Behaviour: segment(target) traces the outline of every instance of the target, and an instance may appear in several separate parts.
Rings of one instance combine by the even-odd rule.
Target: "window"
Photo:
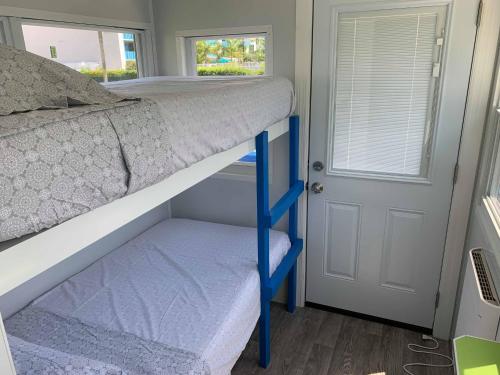
[[[137,40],[137,34],[133,32],[122,32],[113,30],[70,27],[48,24],[32,24],[22,23],[22,32],[26,50],[65,65],[82,73],[100,82],[104,82],[138,78],[140,74],[138,69]]]
[[[376,11],[339,14],[337,23],[334,98],[332,145],[329,170],[338,173],[350,173],[426,177],[430,160],[430,154],[437,93],[442,37],[445,16],[443,8],[422,8],[411,10]]]
[[[222,38],[193,38],[192,42],[195,50],[194,53],[196,57],[196,68],[194,71],[197,76],[248,76],[263,75],[265,72],[265,55],[266,51],[265,44],[265,35],[249,36],[226,36]]]
[[[177,33],[178,47],[177,51],[181,75],[206,76],[255,76],[272,75],[272,34],[270,26],[256,27],[190,31]]]
[[[254,150],[243,156],[240,160],[225,168],[213,176],[215,178],[219,178],[233,180],[253,182],[256,181],[256,151]],[[274,166],[274,144],[270,144],[269,151],[269,175],[270,183],[272,183],[273,170]]]
[[[239,162],[248,163],[255,163],[256,161],[256,152],[255,150],[251,152],[250,152],[240,159],[239,158]]]
[[[155,75],[153,40],[151,30],[146,23],[143,28],[132,29],[127,26],[102,26],[74,23],[73,18],[69,21],[61,20],[61,14],[48,12],[48,16],[53,16],[57,21],[46,19],[37,19],[8,16],[0,16],[0,43],[5,43],[20,49],[26,50],[65,65],[81,72],[100,82],[123,80]]]

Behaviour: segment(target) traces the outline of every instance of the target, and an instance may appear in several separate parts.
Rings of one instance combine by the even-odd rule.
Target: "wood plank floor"
[[[284,305],[273,304],[271,311],[271,347],[272,351],[271,364],[268,369],[264,370],[258,367],[258,333],[256,329],[243,353],[233,369],[232,375],[270,374],[276,375],[383,375],[404,374],[402,364],[410,362],[444,363],[437,358],[411,352],[407,348],[407,343],[429,344],[422,341],[420,333],[388,325],[324,311],[308,307],[298,309],[293,315],[286,312]],[[414,373],[420,375],[453,375],[452,368],[413,368]],[[441,340],[439,353],[450,355],[450,344]]]

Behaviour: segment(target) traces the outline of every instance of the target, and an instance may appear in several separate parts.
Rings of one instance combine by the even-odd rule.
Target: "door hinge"
[[[457,183],[459,171],[459,166],[458,161],[455,165],[454,169],[453,178],[453,185],[455,185]]]
[[[309,182],[306,182],[304,187],[307,192],[309,189]]]
[[[478,7],[478,9],[476,19],[476,27],[479,28],[481,23],[483,7],[483,0],[480,0]]]
[[[435,308],[437,309],[439,305],[440,299],[440,294],[439,290],[436,294],[435,301]]]

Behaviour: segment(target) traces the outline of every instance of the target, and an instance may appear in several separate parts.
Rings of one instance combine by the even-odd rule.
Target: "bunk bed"
[[[7,333],[12,336],[12,352],[21,362],[36,358],[41,362],[44,353],[53,361],[78,366],[91,364],[112,373],[228,374],[249,338],[257,318],[259,322],[259,365],[267,367],[270,361],[270,303],[284,279],[288,277],[288,311],[293,312],[295,308],[297,260],[304,244],[297,234],[297,201],[304,189],[304,182],[298,179],[299,153],[299,121],[297,116],[286,116],[245,140],[233,140],[207,154],[197,155],[166,177],[157,175],[145,185],[139,180],[133,189],[133,173],[128,177],[129,191],[118,198],[61,222],[39,233],[17,240],[5,242],[0,255],[0,297],[8,293],[185,190],[224,168],[254,149],[257,154],[256,172],[257,186],[257,230],[216,224],[174,219],[165,220],[102,258],[88,268],[64,282],[6,320]],[[271,209],[269,200],[268,143],[288,132],[290,137],[289,190]],[[141,95],[153,100],[159,96],[164,98],[164,87],[170,83],[164,78],[115,85],[114,92],[129,95],[131,99]],[[176,106],[190,105],[191,94],[200,92],[198,84],[183,83],[181,92],[167,93],[169,103],[174,102]],[[166,293],[163,299],[154,300],[165,291],[161,287],[169,284],[170,292],[187,288],[190,296],[199,294],[202,306],[191,300],[178,304],[179,295]],[[289,236],[271,229],[287,211],[289,215]],[[222,86],[225,90],[236,83],[211,81],[203,95],[217,97],[213,90]],[[197,141],[203,143],[203,132],[220,130],[203,128]],[[133,108],[134,104],[119,102],[118,108]],[[255,133],[255,127],[244,127],[245,131]],[[135,165],[126,160],[129,172]],[[181,325],[168,324],[180,319]],[[164,326],[158,331],[154,322]],[[145,318],[143,322],[134,321],[141,316]],[[250,80],[238,84],[252,85]],[[125,348],[124,352],[117,351],[116,347]],[[185,341],[183,331],[191,340]],[[173,274],[182,275],[173,280]],[[192,311],[186,308],[194,303]],[[147,305],[154,310],[143,309]]]

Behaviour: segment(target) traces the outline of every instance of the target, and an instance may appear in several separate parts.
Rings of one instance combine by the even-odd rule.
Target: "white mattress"
[[[235,76],[225,77],[219,77],[215,76],[211,77],[181,76],[156,76],[130,80],[116,81],[103,84],[110,91],[123,96],[140,97],[153,97],[168,93],[180,94],[179,93],[197,92],[219,88],[227,88],[234,86],[242,88],[246,85],[253,86],[260,83],[271,82],[285,79],[281,78],[274,78],[262,76],[258,77],[239,77]],[[288,105],[294,106],[294,97],[292,90],[291,101]],[[274,90],[270,86],[268,90]],[[273,94],[279,94],[276,90]]]
[[[110,84],[109,88],[118,94],[145,99],[138,102],[133,101],[102,105],[78,106],[66,109],[32,111],[0,117],[0,242],[19,237],[48,228],[159,182],[178,171],[215,154],[225,151],[253,138],[268,127],[287,118],[294,111],[294,93],[292,83],[285,78],[209,79],[169,77],[151,77]]]
[[[260,284],[257,266],[257,238],[256,229],[180,219],[168,219],[156,225],[36,300],[33,304],[53,312],[71,316],[110,329],[123,331],[199,354],[208,363],[212,374],[228,374],[247,343],[260,314]],[[270,270],[274,271],[290,246],[288,236],[283,232],[271,231],[270,240]]]

